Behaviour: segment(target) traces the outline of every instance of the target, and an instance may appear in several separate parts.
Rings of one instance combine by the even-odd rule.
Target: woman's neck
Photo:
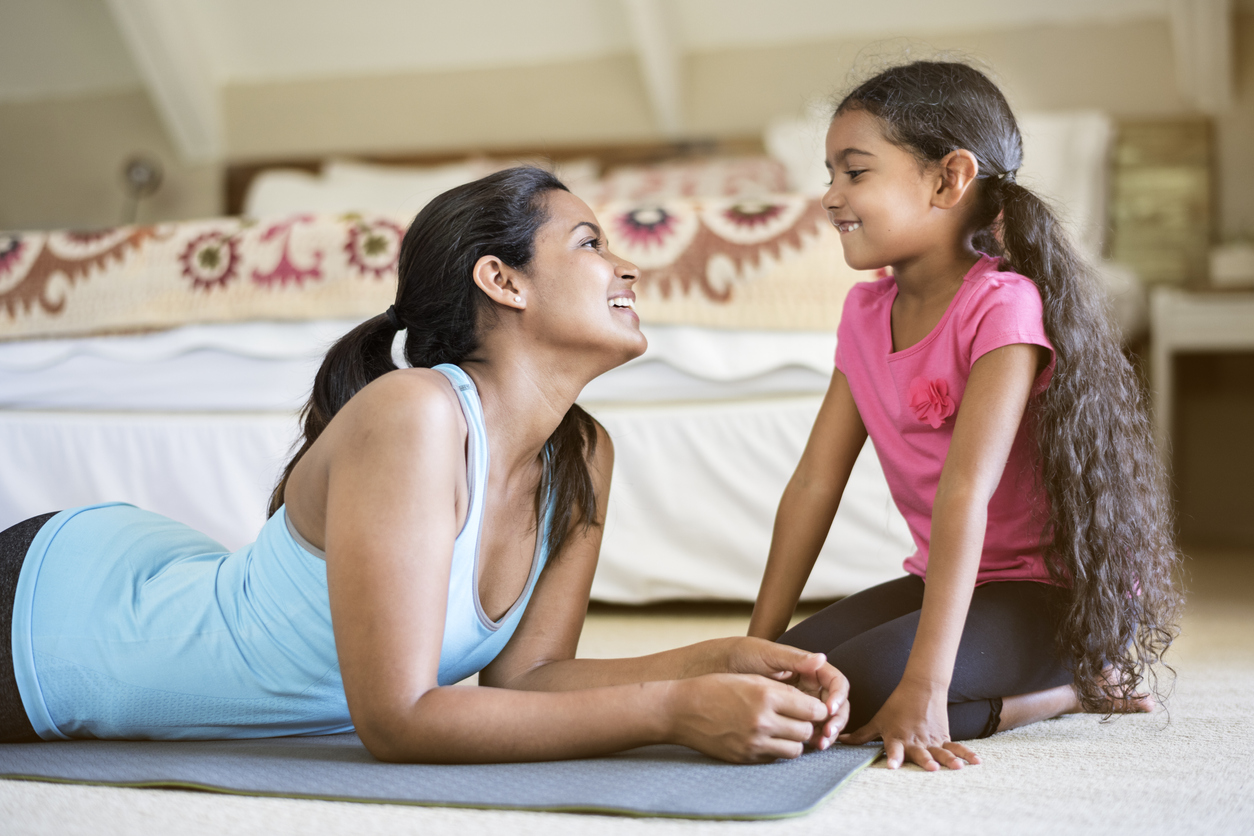
[[[545,363],[523,352],[481,350],[461,365],[475,383],[482,404],[494,466],[503,467],[506,477],[529,471],[540,455],[542,449],[588,381],[583,376],[555,364]]]

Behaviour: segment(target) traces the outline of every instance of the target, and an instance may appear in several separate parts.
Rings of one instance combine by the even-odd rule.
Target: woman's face
[[[832,182],[821,201],[840,234],[845,258],[850,267],[861,270],[875,269],[904,262],[924,252],[931,244],[929,232],[934,213],[932,201],[937,177],[921,166],[915,157],[886,139],[879,119],[866,111],[855,109],[836,116],[829,127],[826,139],[826,163]]]
[[[537,233],[533,260],[526,271],[529,278],[526,305],[535,333],[542,334],[546,342],[566,346],[575,351],[604,354],[609,369],[642,354],[647,347],[634,306],[636,297],[632,289],[639,272],[636,267],[611,253],[603,230],[592,211],[583,201],[568,192],[556,190],[547,195],[548,220]]]

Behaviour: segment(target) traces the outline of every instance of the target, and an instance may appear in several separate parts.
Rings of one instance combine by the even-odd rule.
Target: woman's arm
[[[597,498],[597,525],[573,531],[562,554],[553,558],[542,574],[531,601],[513,637],[498,657],[480,673],[479,684],[495,687],[539,691],[562,691],[693,678],[722,673],[757,674],[788,682],[823,700],[830,716],[813,743],[831,742],[847,718],[847,681],[822,656],[762,640],[735,637],[713,640],[635,658],[607,659],[575,658],[599,553],[613,466],[613,444],[599,424],[596,453],[589,463]]]
[[[651,682],[551,693],[485,688],[438,688],[438,671],[452,552],[458,526],[458,502],[465,504],[463,451],[467,431],[454,393],[441,376],[426,370],[403,370],[373,381],[346,405],[316,443],[323,449],[310,460],[325,470],[327,579],[337,652],[350,713],[364,744],[380,760],[431,762],[474,762],[582,757],[658,742],[681,742],[725,759],[751,761],[797,755],[829,712],[821,702],[789,686],[758,676],[709,676],[678,682]],[[544,614],[535,603],[528,608],[535,633],[544,631]],[[570,627],[559,620],[557,631],[569,633]],[[586,595],[576,606],[586,608]]]
[[[926,583],[919,625],[900,685],[868,725],[841,739],[859,744],[882,736],[890,768],[896,768],[906,758],[928,770],[961,767],[960,757],[970,761],[976,756],[968,747],[950,741],[947,714],[948,689],[980,562],[985,534],[988,504],[999,483],[1024,414],[1043,349],[1027,344],[1012,344],[980,356],[972,368],[934,500]]]
[[[867,433],[856,407],[846,377],[836,369],[801,459],[782,496],[777,513],[766,567],[749,627],[749,635],[774,640],[786,630],[806,582],[827,536],[854,463],[866,440]]]

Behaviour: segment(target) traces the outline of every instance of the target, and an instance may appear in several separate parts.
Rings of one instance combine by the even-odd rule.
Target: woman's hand
[[[903,679],[871,721],[857,731],[839,736],[840,742],[857,745],[879,738],[883,740],[889,769],[896,769],[902,765],[904,757],[928,771],[937,771],[942,765],[952,769],[961,769],[964,760],[972,764],[980,763],[978,756],[963,744],[950,740],[947,710],[947,689],[909,682]]]
[[[807,652],[794,647],[751,637],[721,639],[721,653],[714,656],[715,665],[709,672],[756,674],[789,684],[806,694],[823,702],[827,710],[825,722],[815,727],[815,736],[809,743],[818,748],[828,748],[847,722],[849,710],[847,698],[849,683],[840,671],[828,663],[824,654]]]
[[[759,675],[733,674],[708,674],[671,683],[670,713],[672,724],[669,739],[720,759],[740,763],[763,763],[779,758],[793,758],[802,754],[805,745],[816,741],[816,727],[830,718],[823,702],[790,686]]]

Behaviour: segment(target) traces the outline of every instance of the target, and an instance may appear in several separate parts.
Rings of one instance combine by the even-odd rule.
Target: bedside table
[[[1169,463],[1175,388],[1173,354],[1180,352],[1254,351],[1254,292],[1189,292],[1174,288],[1158,287],[1151,292],[1150,311],[1150,361],[1152,389],[1151,396],[1156,439],[1161,456]]]

